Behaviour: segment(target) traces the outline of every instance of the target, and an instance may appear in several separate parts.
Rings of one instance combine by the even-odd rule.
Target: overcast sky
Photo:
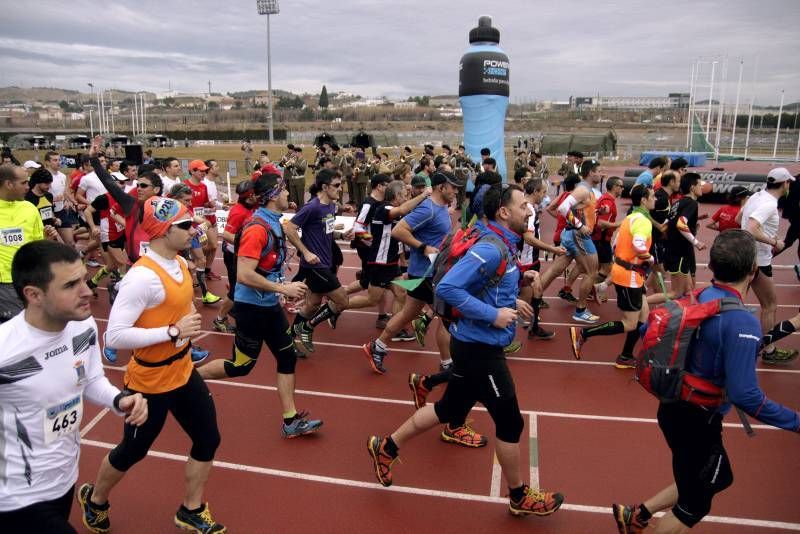
[[[742,100],[751,97],[754,68],[758,60],[757,103],[778,105],[781,88],[786,90],[786,102],[800,101],[800,0],[675,0],[668,2],[638,0],[498,0],[494,2],[470,0],[406,0],[392,3],[364,0],[282,0],[279,15],[271,17],[272,88],[315,93],[326,83],[328,90],[353,92],[366,96],[396,96],[457,94],[459,59],[468,46],[467,34],[482,13],[490,15],[501,32],[501,45],[511,60],[511,100],[565,100],[571,95],[662,95],[675,91],[688,91],[692,61],[699,56],[729,57],[727,102],[734,100],[741,57],[746,61]],[[0,85],[43,86],[88,90],[87,81],[98,87],[132,90],[165,91],[169,86],[182,92],[205,92],[209,79],[215,92],[266,88],[266,17],[257,16],[255,0],[131,0],[6,1],[0,14]]]

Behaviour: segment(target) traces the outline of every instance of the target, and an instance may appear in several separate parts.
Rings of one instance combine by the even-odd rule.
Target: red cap
[[[188,168],[191,173],[191,171],[200,170],[206,171],[209,169],[208,167],[203,160],[192,160],[189,164]]]

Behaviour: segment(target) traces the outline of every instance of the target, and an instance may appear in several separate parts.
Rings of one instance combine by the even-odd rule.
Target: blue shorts
[[[192,249],[201,249],[202,247],[198,234],[195,234],[192,239],[190,247]]]
[[[573,257],[591,255],[596,255],[597,251],[593,241],[592,241],[590,236],[585,236],[576,230],[565,230],[561,233],[561,245],[566,249],[568,254]]]

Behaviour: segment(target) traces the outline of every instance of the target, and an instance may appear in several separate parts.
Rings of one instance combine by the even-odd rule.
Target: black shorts
[[[664,264],[666,257],[666,246],[663,241],[659,241],[653,240],[650,249],[650,253],[653,258],[653,264]]]
[[[422,283],[415,289],[407,292],[408,296],[432,306],[434,296],[432,284],[432,278],[429,277],[424,279]],[[416,280],[421,277],[417,277],[409,276],[409,280]]]
[[[109,248],[121,249],[125,249],[126,239],[124,234],[118,238],[107,243]]]
[[[59,219],[60,223],[59,228],[71,228],[78,224],[78,217],[76,211],[72,209],[63,209],[63,210],[55,212],[54,216]]]
[[[0,525],[4,526],[4,531],[12,532],[36,532],[52,534],[72,534],[78,532],[69,524],[69,517],[75,488],[74,484],[63,496],[49,501],[38,502],[20,509],[0,512]]]
[[[672,465],[674,478],[678,489],[678,500],[672,511],[679,521],[691,528],[709,513],[714,495],[729,487],[734,479],[729,460],[722,441],[722,416],[718,413],[714,413],[682,401],[671,403],[660,403],[658,411],[658,424],[672,452]]]
[[[518,443],[524,424],[520,411],[514,385],[502,347],[498,347],[480,343],[463,342],[452,336],[450,345],[453,362],[452,373],[446,389],[441,400],[435,403],[435,411],[441,422],[450,424],[451,428],[464,424],[465,418],[477,401],[483,404],[495,423],[497,438],[508,443]]]
[[[609,264],[613,262],[613,254],[611,244],[608,240],[600,240],[594,241],[595,247],[597,251],[598,259],[599,264]]]
[[[283,374],[291,374],[295,373],[296,355],[291,330],[283,308],[277,305],[266,307],[248,303],[234,302],[233,314],[237,321],[237,326],[234,339],[232,362],[237,362],[237,351],[253,361],[257,361],[263,344],[267,345],[277,362],[277,372]]]
[[[223,246],[223,262],[226,268],[228,281],[228,290],[227,295],[230,300],[234,300],[234,296],[237,274],[237,259],[234,253],[229,251]]]
[[[400,270],[398,265],[372,264],[367,264],[366,267],[368,285],[378,287],[384,289],[388,289],[393,281],[401,276]],[[364,278],[364,274],[362,270],[362,285]]]
[[[767,277],[772,278],[773,276],[773,269],[772,265],[767,265],[769,266],[759,266],[755,277],[757,277],[761,275],[762,274]]]
[[[614,284],[617,296],[617,305],[620,310],[627,312],[641,311],[643,300],[643,288],[632,288]]]
[[[680,253],[683,251],[674,252],[669,250],[668,249],[664,264],[665,269],[671,274],[681,274],[694,276],[696,272],[696,266],[694,250],[691,249],[687,252]]]
[[[341,284],[336,275],[330,268],[320,268],[300,267],[298,274],[305,282],[311,292],[317,294],[327,294],[341,287]]]

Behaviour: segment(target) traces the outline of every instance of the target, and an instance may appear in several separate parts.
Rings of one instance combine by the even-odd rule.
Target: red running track
[[[567,339],[572,307],[556,297],[558,282],[547,291],[551,308],[543,311],[543,322],[558,333],[552,341],[529,341],[521,334],[523,349],[509,360],[527,425],[522,439],[523,467],[543,488],[564,492],[567,502],[560,512],[546,518],[513,519],[505,512],[505,484],[497,478],[492,445],[476,451],[442,443],[434,430],[404,446],[401,464],[395,464],[395,486],[386,490],[376,484],[364,445],[368,434],[390,432],[412,413],[406,374],[435,370],[438,360],[432,335],[423,350],[414,343],[395,343],[387,360],[388,374],[379,377],[371,372],[358,346],[377,335],[374,310],[345,312],[335,332],[325,324],[316,331],[317,352],[298,363],[298,404],[326,422],[319,435],[285,441],[279,436],[280,408],[275,390],[274,362],[267,350],[249,377],[211,383],[223,440],[205,493],[216,518],[235,533],[286,532],[406,532],[412,529],[448,532],[464,531],[615,532],[609,509],[611,502],[634,502],[647,497],[671,481],[668,451],[655,422],[656,401],[632,381],[631,371],[616,370],[611,364],[623,338],[592,339],[581,362],[573,360]],[[768,529],[800,530],[800,512],[790,498],[800,476],[800,462],[796,462],[797,436],[757,424],[755,439],[747,438],[734,417],[728,417],[725,437],[735,475],[734,485],[714,501],[712,516],[695,529],[699,532],[750,532]],[[132,469],[111,496],[113,532],[174,532],[171,519],[183,495],[183,462],[190,443],[172,419],[154,445],[151,456]],[[121,422],[114,416],[91,408],[86,414],[80,481],[92,480],[103,455],[121,438]],[[776,368],[759,367],[759,380],[771,398],[795,408],[800,407],[799,363]],[[795,315],[800,297],[797,281],[789,268],[775,268],[780,298],[779,319]],[[215,307],[201,308],[207,332],[199,342],[217,358],[229,356],[233,336],[210,332]],[[484,410],[474,410],[474,427],[491,435],[492,424]],[[342,282],[352,281],[358,264],[354,255],[346,252]],[[109,311],[104,292],[93,307],[102,331]],[[122,352],[116,367],[108,367],[108,376],[119,385],[128,355]],[[591,308],[605,320],[618,317],[614,301]],[[777,263],[794,263],[793,250],[778,257]],[[784,345],[800,348],[800,337],[794,335]],[[225,284],[212,281],[212,291],[222,295]],[[73,506],[73,523],[80,529],[80,510]],[[709,272],[700,268],[698,282],[708,282]],[[710,243],[714,235],[704,229],[699,237]],[[544,221],[544,236],[552,233],[551,220]],[[701,253],[697,261],[707,262],[707,253]]]

